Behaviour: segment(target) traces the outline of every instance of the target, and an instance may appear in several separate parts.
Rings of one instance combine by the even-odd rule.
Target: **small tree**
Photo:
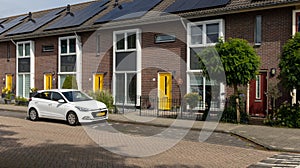
[[[67,75],[62,86],[63,89],[78,89],[77,83],[76,79],[74,75]]]
[[[234,94],[236,97],[237,107],[239,106],[238,91],[238,85],[247,85],[251,80],[255,78],[258,73],[258,71],[260,64],[260,57],[256,53],[253,47],[249,45],[247,41],[242,39],[234,39],[230,38],[226,43],[221,38],[215,47],[220,57],[223,64],[226,77],[226,84],[234,88]],[[237,121],[240,122],[240,115],[239,108],[235,108],[237,109]]]
[[[280,60],[279,67],[281,71],[279,77],[284,84],[283,86],[287,89],[291,91],[294,89],[300,89],[300,82],[299,78],[300,70],[300,33],[296,33],[294,37],[291,39],[284,45]],[[295,103],[296,97],[293,97],[294,101]]]

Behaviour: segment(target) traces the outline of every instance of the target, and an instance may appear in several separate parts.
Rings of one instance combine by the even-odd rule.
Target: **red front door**
[[[266,116],[267,112],[267,95],[266,97],[267,89],[267,74],[268,73],[264,72],[256,76],[256,79],[250,81],[250,104],[249,111],[251,116],[258,116],[262,117]]]

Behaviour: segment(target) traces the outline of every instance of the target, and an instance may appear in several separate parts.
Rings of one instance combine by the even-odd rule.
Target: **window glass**
[[[30,72],[30,58],[19,58],[18,61],[18,72]]]
[[[124,73],[122,74],[116,74],[116,99],[115,97],[116,103],[125,103],[125,75]]]
[[[25,46],[25,56],[30,56],[30,43],[26,43]]]
[[[127,74],[127,82],[126,86],[128,87],[127,91],[128,89],[127,98],[127,103],[131,104],[135,104],[136,102],[136,96],[137,98],[136,91],[136,85],[137,81],[136,74],[130,73],[132,74]]]
[[[26,74],[24,75],[25,77],[25,87],[24,90],[25,88],[24,97],[29,97],[30,89],[30,74]]]
[[[118,34],[116,35],[117,45],[117,50],[121,50],[125,49],[125,41],[124,34]]]
[[[201,52],[204,49],[202,48],[191,48],[190,51],[190,69],[193,70],[198,70],[202,69],[202,68],[199,62],[200,57],[198,56]]]
[[[67,56],[61,56],[61,67],[60,71],[63,72],[76,72],[76,55],[69,55]]]
[[[261,36],[262,26],[261,28],[262,24],[261,26],[262,22],[262,18],[261,15],[257,15],[259,16],[256,16],[255,25],[255,43],[257,44],[261,43]]]
[[[63,97],[61,96],[62,95],[56,92],[52,92],[52,96],[51,100],[56,101],[61,100],[59,99],[63,99]]]
[[[85,94],[79,91],[70,91],[66,92],[62,92],[62,94],[69,100],[67,101],[74,102],[84,101],[93,100],[90,98]]]
[[[23,44],[18,44],[18,54],[21,58],[24,54],[23,53]]]
[[[219,34],[219,24],[217,23],[213,23],[215,24],[207,24],[206,26],[207,42],[208,43],[214,43],[218,42]]]
[[[137,55],[136,51],[134,52],[120,52],[116,53],[116,70],[119,71],[136,71],[137,69]]]
[[[128,49],[135,49],[136,47],[136,33],[128,33],[127,35]]]
[[[76,51],[76,39],[75,38],[73,39],[69,39],[69,48],[70,52],[69,50],[70,53],[75,53]]]
[[[261,88],[260,84],[261,86],[260,82],[261,83],[260,79],[260,75],[256,75],[256,99],[260,99],[261,95],[261,89],[260,86]]]
[[[42,92],[41,95],[42,100],[43,99],[50,100],[51,98],[51,92]]]
[[[203,42],[202,38],[203,30],[203,26],[201,25],[197,25],[199,26],[192,26],[191,29],[191,44],[202,44]]]
[[[174,42],[176,39],[175,35],[166,35],[162,34],[160,35],[156,35],[155,38],[155,43],[172,42]]]
[[[23,84],[23,75],[18,75],[18,94],[19,96],[23,96],[23,87],[24,89]]]
[[[67,40],[65,39],[66,40],[61,40],[61,52],[62,54],[67,53]]]

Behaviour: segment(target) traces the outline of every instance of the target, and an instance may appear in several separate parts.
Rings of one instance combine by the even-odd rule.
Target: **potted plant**
[[[12,99],[13,99],[14,95],[10,90],[8,91],[7,92],[4,99],[5,103],[6,104],[10,104]]]
[[[2,88],[2,98],[5,98],[6,95],[9,90],[5,87],[6,88]]]
[[[15,103],[16,105],[27,106],[29,102],[27,98],[18,96],[18,97],[15,98]]]

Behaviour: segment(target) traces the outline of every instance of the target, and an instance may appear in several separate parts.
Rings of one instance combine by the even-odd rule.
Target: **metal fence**
[[[139,103],[139,106],[137,106],[138,103],[135,104],[134,106],[118,105],[118,113],[135,112],[139,115],[142,116],[160,117],[167,118],[177,118],[186,119],[201,120],[206,118],[208,112],[209,110],[211,115],[217,115],[216,113],[220,111],[221,106],[220,102],[214,101],[205,102],[199,101],[197,106],[194,108],[190,108],[187,102],[183,99],[177,99],[173,98],[171,99],[165,98],[161,98],[145,96],[141,96],[137,99]]]

